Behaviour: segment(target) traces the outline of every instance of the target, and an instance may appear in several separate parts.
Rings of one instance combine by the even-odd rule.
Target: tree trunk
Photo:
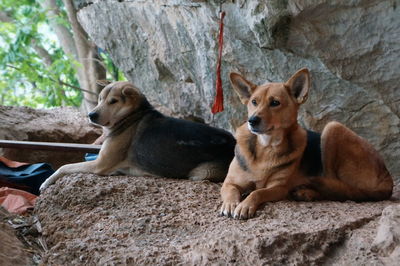
[[[106,68],[101,64],[101,60],[98,54],[96,45],[90,41],[86,33],[78,22],[76,9],[74,7],[72,0],[63,0],[72,30],[72,34],[66,27],[61,24],[57,23],[55,19],[50,19],[50,24],[56,34],[65,53],[72,55],[81,65],[76,67],[78,81],[80,86],[83,90],[84,100],[82,103],[82,109],[87,112],[93,108],[97,103],[97,95],[102,88],[96,84],[96,80],[102,79],[106,78]],[[43,5],[51,18],[55,18],[61,14],[55,0],[44,0]]]

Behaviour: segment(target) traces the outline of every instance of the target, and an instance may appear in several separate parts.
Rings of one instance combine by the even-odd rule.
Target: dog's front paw
[[[246,219],[254,217],[255,213],[256,213],[257,207],[252,201],[247,199],[241,202],[235,209],[233,214],[233,218],[238,219]]]
[[[39,189],[40,193],[43,193],[44,190],[48,188],[48,187],[54,183],[51,179],[51,177],[50,177],[46,179],[45,182],[42,183]]]
[[[41,193],[51,185],[57,181],[62,175],[60,172],[61,171],[57,171],[54,173],[49,177],[42,183],[39,189]]]
[[[306,185],[300,185],[292,190],[290,193],[290,197],[294,200],[299,201],[314,201],[320,199],[321,197],[319,193],[313,189]]]
[[[239,202],[237,201],[224,201],[220,210],[220,215],[222,216],[233,217],[233,214],[236,207],[238,206]]]
[[[47,188],[49,188],[47,187],[51,184],[49,184],[45,181],[46,182],[42,183],[39,189],[40,193],[44,193],[42,192]]]

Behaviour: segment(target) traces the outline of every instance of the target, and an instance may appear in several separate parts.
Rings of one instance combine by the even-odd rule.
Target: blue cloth
[[[99,154],[91,153],[86,153],[85,156],[85,161],[93,161],[97,159],[98,155]]]
[[[25,190],[36,195],[40,194],[39,190],[40,186],[48,177],[54,173],[54,171],[50,164],[44,163],[40,163],[25,165],[13,168],[6,165],[2,162],[0,162],[0,178],[9,183],[14,184],[21,185],[28,188]]]

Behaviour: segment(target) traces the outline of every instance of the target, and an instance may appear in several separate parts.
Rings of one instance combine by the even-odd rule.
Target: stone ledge
[[[73,174],[60,179],[56,184],[48,188],[39,199],[35,210],[41,222],[50,250],[44,255],[43,262],[50,265],[77,264],[172,264],[196,265],[223,264],[253,265],[268,264],[294,264],[309,265],[320,264],[328,261],[332,264],[359,263],[369,263],[372,257],[377,263],[382,261],[380,255],[369,250],[376,232],[376,225],[359,235],[361,241],[353,241],[358,230],[377,222],[384,208],[400,201],[387,201],[374,203],[334,202],[317,202],[311,203],[286,201],[266,204],[257,214],[256,218],[246,221],[240,221],[217,216],[221,202],[219,194],[220,184],[159,178],[118,176],[99,176],[91,174]],[[350,256],[343,262],[341,254],[351,254],[353,251],[361,257],[356,261]]]

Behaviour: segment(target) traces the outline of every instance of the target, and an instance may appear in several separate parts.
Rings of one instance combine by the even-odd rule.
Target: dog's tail
[[[318,177],[313,180],[313,186],[321,195],[324,199],[342,201],[351,200],[359,202],[362,201],[375,201],[386,200],[390,198],[392,194],[393,182],[389,173],[388,175],[379,179],[379,183],[375,187],[371,189],[359,188],[348,184],[337,178],[323,177]]]

